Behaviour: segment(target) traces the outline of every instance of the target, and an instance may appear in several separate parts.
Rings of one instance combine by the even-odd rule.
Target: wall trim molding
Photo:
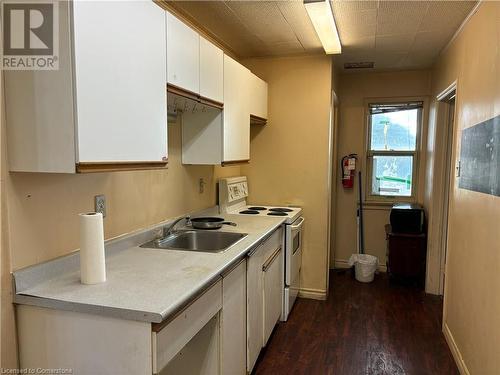
[[[318,300],[326,300],[327,298],[327,291],[325,290],[309,288],[300,288],[299,292],[298,297],[302,298]]]
[[[436,96],[436,100],[439,101],[446,101],[448,97],[452,93],[455,91],[455,96],[456,94],[458,81],[456,78],[449,86]]]
[[[465,375],[470,375],[470,371],[468,369],[458,347],[450,330],[446,323],[444,321],[443,326],[443,332],[444,336],[459,370],[460,374]]]
[[[439,52],[438,56],[441,56],[451,45],[459,35],[465,27],[466,25],[475,13],[477,12],[483,1],[484,0],[479,0],[472,10],[471,11],[463,21],[452,37],[443,49]]]
[[[335,267],[335,268],[346,269],[351,267],[348,262],[348,260],[342,259],[335,259],[334,263]],[[387,272],[387,266],[384,264],[379,264],[378,269],[379,272]]]

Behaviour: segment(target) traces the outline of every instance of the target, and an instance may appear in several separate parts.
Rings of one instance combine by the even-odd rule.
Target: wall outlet
[[[105,195],[99,195],[95,196],[95,212],[102,213],[103,217],[106,217],[106,204]]]
[[[204,193],[204,189],[206,182],[205,183],[204,178],[200,178],[199,181],[199,192],[200,194]]]

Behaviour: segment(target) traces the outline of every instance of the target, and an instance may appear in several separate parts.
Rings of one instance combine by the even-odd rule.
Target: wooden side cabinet
[[[425,286],[426,260],[426,233],[417,234],[403,233],[396,233],[392,232],[391,225],[387,224],[385,227],[387,244],[387,267],[390,278],[394,280],[412,282],[417,282],[419,286]]]

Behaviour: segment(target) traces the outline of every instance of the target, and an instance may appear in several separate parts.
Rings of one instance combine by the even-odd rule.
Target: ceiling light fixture
[[[304,5],[309,17],[322,44],[326,54],[341,54],[341,44],[331,7],[329,0],[304,0]]]

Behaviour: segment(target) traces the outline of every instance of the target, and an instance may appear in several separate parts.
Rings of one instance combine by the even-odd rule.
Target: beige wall
[[[325,56],[312,56],[306,57],[256,59],[243,61],[253,72],[269,83],[269,121],[265,127],[252,127],[251,136],[251,151],[252,159],[249,165],[242,167],[242,173],[248,176],[251,202],[258,204],[287,205],[298,205],[303,207],[305,220],[301,289],[318,297],[323,296],[327,288],[328,230],[328,159],[332,65],[332,58]]]
[[[358,154],[360,171],[364,171],[366,162],[365,157],[365,99],[372,98],[427,97],[431,90],[430,71],[404,71],[401,72],[344,74],[339,77],[340,118],[338,133],[338,161],[344,156],[353,153]],[[337,177],[336,216],[336,237],[334,255],[331,260],[331,268],[335,265],[339,267],[345,266],[351,254],[356,252],[356,242],[357,234],[356,230],[357,188],[358,176],[356,176],[355,189],[344,189],[341,184],[341,176],[340,171]],[[377,256],[381,264],[385,266],[385,234],[384,227],[389,221],[389,214],[390,206],[367,205],[364,212],[365,238],[365,249],[367,253]],[[418,198],[419,202],[423,202],[424,170],[425,156],[422,151],[420,160]],[[421,138],[425,139],[426,113],[424,113],[423,133]]]
[[[6,172],[6,158],[2,153],[2,186],[7,188],[6,200],[2,206],[3,231],[1,239],[8,241],[7,246],[2,246],[1,262],[2,266],[2,322],[1,329],[2,367],[11,367],[16,365],[16,353],[10,277],[11,271],[67,254],[79,247],[77,214],[81,212],[92,211],[94,195],[105,194],[107,201],[107,216],[104,221],[106,238],[110,238],[192,211],[212,206],[216,203],[215,182],[219,176],[240,175],[240,167],[181,166],[181,126],[179,121],[169,124],[169,165],[167,170],[155,171],[121,172],[78,175],[15,173]],[[199,193],[198,178],[204,178],[207,184],[204,193]],[[2,139],[5,143],[5,132],[2,130]]]
[[[445,334],[463,371],[472,374],[500,374],[500,271],[500,198],[457,188],[457,179],[453,177],[450,204],[448,248],[446,269],[443,326]],[[483,2],[476,13],[451,45],[441,56],[433,71],[433,96],[439,94],[454,81],[458,80],[456,107],[456,130],[454,146],[455,155],[459,155],[461,134],[462,130],[500,114],[500,8],[500,2]],[[436,150],[444,146],[437,139],[429,144]],[[431,136],[435,135],[438,122],[434,127]],[[436,169],[433,174],[437,175],[443,171]]]

